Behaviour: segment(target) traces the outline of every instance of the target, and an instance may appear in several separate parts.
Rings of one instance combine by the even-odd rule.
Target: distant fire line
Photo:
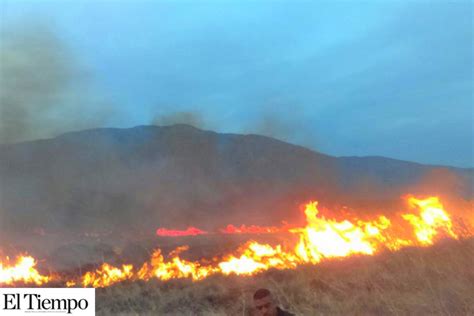
[[[156,235],[162,237],[178,237],[189,236],[221,234],[272,234],[285,232],[289,232],[292,228],[289,227],[285,222],[283,227],[269,226],[246,225],[244,224],[237,226],[230,224],[225,227],[213,232],[205,231],[195,227],[191,226],[184,230],[177,230],[173,229],[161,228],[157,229]]]
[[[156,233],[158,236],[169,237],[190,236],[205,235],[209,234],[208,232],[191,226],[192,227],[189,227],[185,230],[174,230],[165,228],[161,228],[157,229]]]

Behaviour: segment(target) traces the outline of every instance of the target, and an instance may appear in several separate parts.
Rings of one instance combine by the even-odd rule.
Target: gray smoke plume
[[[313,120],[309,117],[304,116],[302,113],[304,113],[299,106],[288,102],[278,103],[271,106],[267,104],[262,105],[256,120],[251,124],[247,125],[241,132],[244,133],[250,133],[262,135],[274,138],[291,143],[305,146],[314,150],[316,150],[320,141],[319,139],[319,135],[315,135],[312,131],[311,125],[317,124],[319,122]],[[294,109],[294,111],[290,111],[287,109]]]
[[[91,91],[86,72],[80,70],[77,62],[64,44],[46,23],[38,22],[29,22],[13,25],[2,25],[0,36],[1,40],[0,49],[0,143],[13,142],[52,136],[65,131],[94,127],[100,126],[110,114],[110,108]]]
[[[294,133],[297,128],[297,124],[294,124],[291,120],[285,119],[280,116],[274,114],[270,112],[265,112],[262,116],[257,122],[257,123],[253,128],[256,134],[259,134],[276,138],[281,139],[286,139]]]
[[[155,116],[152,121],[152,124],[160,126],[163,125],[186,124],[199,128],[206,128],[208,127],[201,113],[197,112],[189,111],[181,111],[177,112],[173,112]]]

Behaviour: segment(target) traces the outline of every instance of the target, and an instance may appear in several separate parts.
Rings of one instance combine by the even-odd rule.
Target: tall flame
[[[19,256],[14,265],[6,265],[0,260],[0,285],[4,284],[9,285],[19,282],[26,284],[32,284],[41,285],[50,281],[51,277],[41,275],[36,269],[36,261],[33,257],[29,256]]]
[[[423,200],[410,196],[408,198],[408,202],[411,206],[420,210],[420,215],[418,216],[411,214],[404,214],[403,218],[408,221],[413,225],[417,239],[423,245],[432,245],[434,237],[440,232],[442,232],[453,238],[458,238],[457,234],[453,232],[451,220],[448,215],[444,210],[442,205],[440,202],[438,197],[430,197]]]

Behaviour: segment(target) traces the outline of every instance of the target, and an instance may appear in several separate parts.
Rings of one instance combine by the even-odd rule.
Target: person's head
[[[274,301],[270,291],[267,289],[260,289],[255,292],[255,293],[253,297],[255,309],[256,309],[257,315],[264,316],[276,316],[277,314],[277,307]]]

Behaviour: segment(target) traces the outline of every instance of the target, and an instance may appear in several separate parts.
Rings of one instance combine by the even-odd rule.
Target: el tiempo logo
[[[42,315],[61,314],[78,316],[95,315],[95,289],[91,288],[0,288],[0,315],[22,315],[29,314]]]

